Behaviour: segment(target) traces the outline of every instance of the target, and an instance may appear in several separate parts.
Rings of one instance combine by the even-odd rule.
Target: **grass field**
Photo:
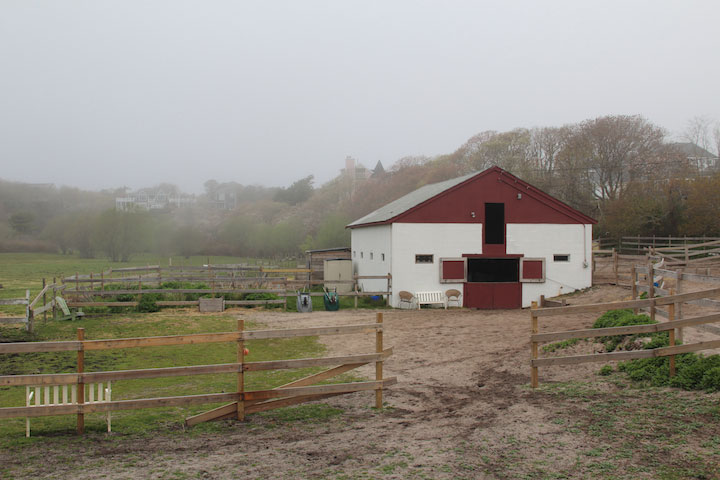
[[[85,328],[86,339],[97,339],[232,331],[236,329],[238,315],[248,311],[243,309],[228,310],[222,314],[199,314],[195,308],[165,309],[155,313],[138,313],[131,310],[121,314],[94,314],[75,321],[36,321],[34,334],[28,334],[19,327],[0,328],[0,341],[35,341],[74,340],[79,327]],[[35,294],[41,289],[42,279],[87,272],[121,266],[158,264],[162,259],[147,257],[138,258],[135,262],[119,264],[95,259],[82,259],[70,256],[42,254],[0,254],[0,298],[20,297],[26,288]],[[124,349],[86,353],[86,371],[96,371],[227,363],[236,362],[236,343]],[[113,400],[235,391],[236,375],[221,374],[115,382],[113,386]],[[191,407],[127,411],[113,413],[113,430],[119,433],[145,433],[172,425],[181,425],[186,416],[210,409],[213,404]],[[0,355],[0,375],[48,373],[71,373],[77,370],[74,352],[35,354]],[[314,336],[288,339],[257,340],[248,342],[251,361],[313,357],[322,355],[324,348]],[[251,373],[246,376],[246,390],[270,388],[307,375],[318,369],[301,369]],[[40,418],[32,420],[33,442],[43,437],[74,432],[74,416]],[[23,437],[25,419],[0,421],[0,447],[26,442]],[[25,388],[0,387],[0,407],[25,405]],[[99,414],[87,415],[86,423],[88,431],[101,431],[105,428],[104,417]],[[207,256],[184,259],[186,265],[200,265],[207,262]],[[238,263],[247,259],[212,257],[214,263]],[[23,307],[3,307],[5,313]],[[252,329],[260,326],[249,323],[245,328]],[[346,375],[344,381],[353,378]]]

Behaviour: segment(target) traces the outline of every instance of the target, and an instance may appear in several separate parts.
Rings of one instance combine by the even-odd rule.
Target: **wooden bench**
[[[426,292],[418,292],[415,294],[417,301],[419,310],[424,303],[426,305],[439,304],[443,305],[446,310],[447,308],[447,298],[443,292],[439,291],[430,291]]]

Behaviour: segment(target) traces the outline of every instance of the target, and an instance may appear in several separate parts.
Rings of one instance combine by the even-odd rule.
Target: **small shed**
[[[351,251],[350,247],[337,247],[333,248],[306,250],[307,264],[307,268],[312,269],[311,280],[324,280],[324,265],[326,260],[347,259],[351,259]]]
[[[422,187],[351,223],[351,248],[354,270],[357,275],[366,276],[393,274],[393,292],[391,306],[399,306],[398,292],[443,292],[453,288],[462,292],[462,302],[465,307],[491,309],[528,307],[542,295],[550,297],[588,287],[592,285],[591,258],[592,226],[596,221],[499,167],[493,167],[484,171]],[[365,290],[379,290],[382,286],[371,279],[360,281],[360,287]]]

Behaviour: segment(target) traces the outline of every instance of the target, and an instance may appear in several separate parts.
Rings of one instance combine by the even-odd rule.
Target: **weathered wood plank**
[[[24,298],[16,298],[12,299],[0,299],[0,305],[28,305],[28,300]]]
[[[257,413],[270,410],[294,405],[311,401],[315,401],[333,397],[336,396],[343,395],[345,392],[339,393],[332,393],[313,395],[309,395],[286,398],[265,401],[248,406],[245,410],[246,414]]]
[[[577,305],[558,307],[543,308],[535,310],[534,313],[537,317],[544,316],[548,316],[565,315],[613,310],[617,309],[636,308],[649,307],[654,299],[646,299],[642,300],[635,300],[615,302],[595,304]]]
[[[49,385],[64,385],[77,384],[79,380],[79,377],[77,373],[72,373],[68,374],[42,374],[14,375],[0,376],[0,386],[18,386]]]
[[[23,323],[27,323],[27,318],[25,317],[0,317],[0,324],[10,324]]]
[[[383,358],[383,354],[368,354],[364,355],[355,355],[331,357],[314,358],[253,362],[245,362],[244,367],[245,371],[258,371],[283,369],[302,368],[314,366],[325,366],[350,363],[358,364],[362,365],[373,362],[378,361]]]
[[[77,351],[79,351],[82,347],[82,343],[78,341],[58,341],[56,342],[31,342],[9,343],[0,343],[0,354],[32,353],[43,352]]]
[[[47,311],[51,310],[55,305],[55,301],[54,299],[49,302],[43,306],[33,310],[35,315],[38,315]]]
[[[720,322],[720,314],[713,314],[704,316],[694,317],[654,324],[617,327],[583,329],[570,331],[554,332],[535,334],[531,336],[531,341],[543,342],[563,340],[577,338],[588,338],[606,336],[661,332],[679,328],[688,327]]]
[[[554,357],[550,358],[535,359],[531,360],[531,365],[534,367],[557,365],[568,365],[584,363],[615,361],[644,358],[653,358],[655,355],[653,350],[635,350],[637,351],[603,353],[583,355]]]
[[[193,334],[170,336],[144,337],[97,340],[87,340],[83,342],[85,350],[100,350],[122,348],[127,348],[180,345],[229,342],[238,341],[240,333],[236,332],[222,332],[224,333]]]
[[[654,351],[658,357],[667,356],[691,352],[695,352],[709,349],[720,348],[720,340],[712,340],[714,341],[709,341],[690,344],[686,344],[677,346],[663,347],[655,349]]]
[[[349,334],[358,333],[369,333],[374,332],[378,329],[382,328],[382,324],[367,324],[329,327],[316,327],[276,330],[266,330],[246,331],[243,335],[244,339],[258,339],[281,338],[288,338],[304,336],[329,335]]]
[[[191,417],[186,417],[185,423],[187,426],[191,426],[208,421],[217,420],[234,417],[237,415],[237,401],[216,408]]]
[[[381,381],[371,381],[311,386],[297,387],[289,387],[280,389],[245,392],[244,396],[246,400],[260,400],[276,398],[302,396],[307,395],[337,393],[349,393],[359,391],[367,391],[393,384],[397,382],[395,376]]]

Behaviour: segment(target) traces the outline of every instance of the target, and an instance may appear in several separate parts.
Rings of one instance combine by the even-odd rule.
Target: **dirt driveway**
[[[718,394],[635,388],[620,377],[597,377],[600,364],[547,368],[540,371],[541,389],[532,392],[529,386],[529,311],[424,310],[420,311],[384,311],[386,346],[394,346],[394,354],[385,364],[385,377],[396,376],[399,382],[385,391],[386,410],[374,411],[374,393],[362,392],[322,402],[343,411],[322,420],[279,421],[271,416],[253,415],[245,423],[227,422],[218,432],[177,431],[144,439],[96,436],[96,443],[80,442],[66,449],[43,452],[53,464],[53,475],[81,478],[429,478],[656,478],[667,472],[679,474],[665,478],[716,478],[720,457],[720,410],[712,408],[720,401]],[[270,327],[365,323],[374,320],[374,312],[365,310],[301,314],[256,312],[247,316]],[[333,354],[374,351],[374,340],[366,336],[321,337]],[[571,304],[616,300],[628,296],[628,291],[603,286],[569,298]],[[588,327],[597,315],[553,318],[553,325],[541,325],[541,331]],[[85,455],[65,464],[57,459],[79,450]],[[664,429],[683,424],[696,425],[685,433]],[[39,468],[38,476],[50,473]],[[370,368],[362,372],[372,378]]]

